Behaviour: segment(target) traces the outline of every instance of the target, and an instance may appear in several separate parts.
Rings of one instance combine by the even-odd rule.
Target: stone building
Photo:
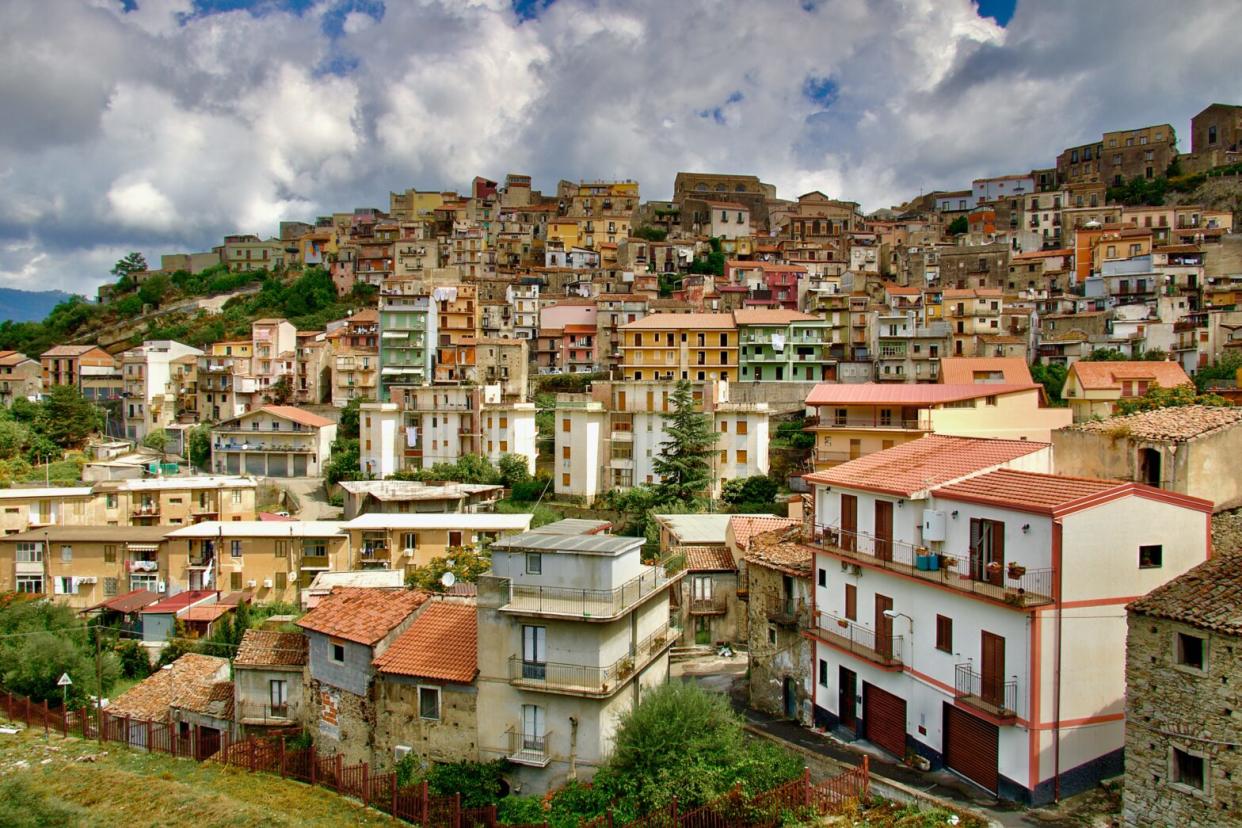
[[[1242,778],[1242,752],[1238,751],[1237,677],[1242,674],[1242,559],[1236,553],[1216,556],[1130,605],[1128,615],[1125,777],[1123,820],[1126,826],[1151,825],[1212,826],[1235,822],[1242,804],[1238,780]]]
[[[305,694],[303,677],[307,659],[307,638],[303,634],[271,630],[250,629],[245,632],[233,662],[234,692],[233,708],[236,720],[249,733],[264,734],[266,728],[296,726],[301,720]]]
[[[813,552],[801,543],[801,527],[796,526],[760,534],[751,539],[745,558],[749,671],[749,705],[755,709],[810,725],[812,708],[809,684],[812,668],[809,642],[801,633],[809,628],[812,601],[810,576],[813,568]]]

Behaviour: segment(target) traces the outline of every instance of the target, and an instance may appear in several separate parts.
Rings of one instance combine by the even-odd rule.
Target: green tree
[[[1045,388],[1049,401],[1058,404],[1062,402],[1062,392],[1067,374],[1067,368],[1062,364],[1053,363],[1046,365],[1036,362],[1029,367],[1034,381],[1042,384]]]
[[[813,448],[815,443],[815,434],[805,431],[806,421],[805,416],[799,415],[790,419],[780,421],[776,426],[776,430],[773,442],[779,445],[785,445],[791,448],[804,450]]]
[[[135,250],[116,262],[110,272],[117,281],[116,285],[117,289],[126,292],[132,290],[135,284],[134,274],[149,269],[144,256]]]
[[[151,431],[142,439],[142,446],[158,451],[161,455],[167,454],[173,447],[174,439],[164,428],[158,428]]]
[[[1236,379],[1239,371],[1242,367],[1242,354],[1227,353],[1215,362],[1198,370],[1193,377],[1198,390],[1203,391],[1216,385],[1222,380],[1231,381]]]
[[[424,565],[413,567],[407,574],[406,582],[407,586],[443,593],[445,589],[441,581],[445,573],[452,572],[458,582],[475,583],[480,575],[488,571],[491,565],[491,557],[486,551],[470,546],[450,548],[444,556],[434,558]]]
[[[87,625],[67,605],[11,595],[0,597],[0,685],[13,692],[28,696],[35,701],[60,701],[63,692],[56,682],[62,674],[68,673],[73,681],[69,692],[70,704],[81,704],[101,689],[96,680],[93,640],[89,635]],[[106,694],[119,675],[119,660],[110,650],[101,658],[102,678],[102,694]]]
[[[90,435],[101,430],[103,424],[101,411],[82,396],[76,386],[56,385],[46,391],[36,429],[61,448],[74,448],[82,446]]]
[[[702,497],[710,488],[712,480],[712,453],[719,436],[712,430],[710,418],[696,408],[690,383],[684,379],[677,383],[672,398],[672,411],[663,415],[667,440],[661,443],[652,468],[661,477],[657,490],[659,499],[664,502],[692,502]]]
[[[348,401],[346,405],[341,411],[338,423],[337,438],[360,439],[360,404],[371,401],[359,398],[353,398]]]
[[[285,405],[289,403],[292,397],[292,383],[289,375],[285,374],[279,377],[276,383],[272,384],[266,397],[270,404]]]
[[[211,444],[210,439],[210,427],[205,424],[199,424],[186,433],[188,459],[193,466],[200,469],[207,469],[210,463]]]
[[[1172,388],[1165,388],[1157,384],[1150,386],[1143,396],[1133,399],[1120,399],[1116,406],[1116,415],[1123,415],[1172,407],[1179,407],[1193,405],[1220,406],[1230,406],[1230,402],[1219,395],[1208,393],[1204,394],[1198,393],[1194,384],[1186,383]]]
[[[650,241],[661,242],[666,240],[667,236],[667,230],[649,225],[645,225],[639,227],[632,231],[631,236]]]
[[[2,419],[0,423],[0,459],[11,459],[22,453],[29,443],[31,435],[30,430],[25,424],[12,419]]]
[[[724,484],[722,491],[722,500],[733,509],[746,505],[762,506],[769,509],[776,505],[775,499],[779,491],[779,485],[766,475],[755,475],[750,477],[731,479]]]
[[[138,288],[138,297],[145,304],[158,306],[168,293],[171,287],[170,277],[162,273],[157,273],[148,277]]]
[[[966,216],[962,215],[954,218],[948,226],[947,231],[950,235],[962,235],[968,232],[969,228],[968,220]]]
[[[521,484],[531,481],[527,458],[520,454],[503,454],[498,460],[497,465],[501,484],[510,489]]]

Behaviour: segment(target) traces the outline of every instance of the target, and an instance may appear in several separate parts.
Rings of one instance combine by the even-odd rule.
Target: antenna
[[[456,577],[454,573],[450,571],[447,571],[441,576],[440,581],[441,585],[447,589],[453,587],[456,582]]]

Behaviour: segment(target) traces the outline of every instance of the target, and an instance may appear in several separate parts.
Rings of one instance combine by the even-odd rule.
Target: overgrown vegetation
[[[1222,385],[1231,386],[1235,384],[1239,369],[1242,369],[1242,354],[1230,353],[1225,353],[1220,359],[1205,367],[1198,369],[1193,378],[1197,388],[1201,392],[1213,387],[1218,387]]]
[[[27,696],[37,702],[46,700],[59,705],[64,691],[56,684],[61,674],[68,673],[73,682],[68,691],[69,703],[73,706],[84,705],[94,694],[106,695],[121,674],[121,662],[110,646],[101,648],[100,671],[102,682],[97,681],[95,658],[94,632],[69,606],[42,600],[18,593],[0,593],[0,685],[13,692]]]
[[[723,251],[721,240],[715,236],[708,239],[710,250],[705,257],[697,257],[690,263],[689,272],[693,274],[701,274],[723,276],[726,261],[726,257]]]
[[[69,386],[51,386],[40,402],[33,403],[23,398],[16,398],[9,407],[0,407],[0,486],[35,479],[67,483],[79,482],[85,458],[77,452],[66,457],[66,451],[81,448],[90,436],[102,429],[104,422],[101,410],[83,397],[76,388]],[[35,469],[35,464],[50,464]]]
[[[1168,357],[1168,352],[1162,349],[1153,349],[1136,353],[1132,357],[1115,348],[1101,348],[1094,350],[1082,358],[1083,361],[1090,362],[1113,361],[1166,361]]]
[[[1210,393],[1199,393],[1193,383],[1186,383],[1172,388],[1164,388],[1157,384],[1150,386],[1144,395],[1137,398],[1119,400],[1116,405],[1116,415],[1123,415],[1172,407],[1181,407],[1190,405],[1229,406],[1230,402],[1221,396]]]
[[[966,234],[969,229],[968,217],[961,215],[954,218],[949,224],[947,228],[948,234],[956,236]]]
[[[1046,391],[1049,401],[1055,405],[1064,405],[1062,394],[1067,375],[1067,369],[1064,365],[1055,363],[1046,365],[1036,362],[1030,365],[1031,375],[1034,381],[1043,385]]]
[[[442,579],[450,571],[458,582],[475,583],[480,575],[488,571],[491,565],[491,557],[487,550],[468,546],[449,548],[444,556],[436,557],[425,565],[413,567],[406,575],[406,585],[434,592],[446,592]]]

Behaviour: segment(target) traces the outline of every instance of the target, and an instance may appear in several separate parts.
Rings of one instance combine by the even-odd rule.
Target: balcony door
[[[877,500],[874,503],[874,537],[875,555],[879,560],[892,561],[893,513],[893,505],[891,501]]]
[[[546,627],[523,625],[523,678],[527,679],[544,680],[546,676]]]
[[[983,581],[999,586],[1003,585],[1005,557],[1004,552],[1004,522],[972,518],[970,526],[970,557],[971,577],[976,580]]]
[[[841,534],[840,543],[842,549],[849,551],[855,551],[856,547],[857,517],[857,497],[853,495],[840,494],[840,530]]]
[[[980,698],[986,703],[999,708],[1004,707],[1004,685],[1005,641],[1004,637],[985,631],[981,631],[981,653],[982,657]]]
[[[544,747],[545,727],[544,712],[541,706],[534,705],[522,705],[522,749],[530,751],[542,751]]]
[[[892,658],[892,632],[893,620],[885,615],[885,611],[891,611],[893,607],[893,598],[876,593],[874,601],[875,652],[886,659]]]

